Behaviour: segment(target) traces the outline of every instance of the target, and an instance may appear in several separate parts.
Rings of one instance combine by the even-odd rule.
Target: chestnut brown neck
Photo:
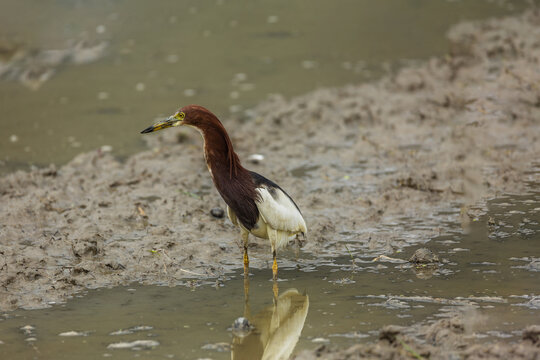
[[[202,125],[201,123],[198,127],[202,134],[204,141],[204,154],[207,165],[213,177],[217,176],[218,174],[221,179],[226,173],[231,180],[244,171],[246,171],[241,165],[238,157],[233,148],[232,143],[222,124],[216,118],[216,122],[207,122]]]
[[[204,141],[204,147],[205,159],[215,185],[221,196],[246,229],[251,230],[256,223],[259,215],[257,206],[255,202],[258,198],[258,194],[251,173],[241,165],[240,161],[233,148],[232,143],[225,129],[219,120],[212,113],[208,112],[201,116],[197,122],[193,124],[202,134]]]

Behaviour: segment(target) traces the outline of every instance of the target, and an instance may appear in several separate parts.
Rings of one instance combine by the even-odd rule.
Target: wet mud
[[[540,326],[532,325],[522,330],[522,338],[514,343],[476,344],[470,329],[471,325],[470,314],[460,313],[450,318],[441,320],[429,325],[416,326],[409,328],[391,325],[385,327],[380,330],[378,342],[355,345],[347,349],[337,350],[325,345],[321,345],[316,350],[302,352],[292,359],[305,360],[317,358],[328,359],[418,359],[537,359],[540,349]],[[418,340],[419,335],[423,340]]]
[[[403,69],[374,83],[319,90],[290,100],[276,95],[254,108],[244,118],[221,118],[245,166],[274,180],[294,197],[308,223],[308,239],[304,247],[279,254],[280,267],[294,267],[298,256],[316,266],[318,257],[347,255],[351,251],[360,251],[373,258],[384,256],[393,258],[407,247],[423,245],[444,232],[450,223],[461,222],[464,229],[484,211],[485,200],[503,193],[519,193],[540,179],[540,11],[534,10],[510,18],[455,25],[448,33],[453,45],[448,56]],[[200,135],[191,129],[176,129],[145,136],[150,149],[120,161],[104,148],[77,156],[67,165],[10,174],[0,179],[0,309],[38,308],[65,301],[80,290],[139,282],[143,284],[190,285],[220,281],[242,264],[240,232],[216,209],[226,207],[214,188],[203,159]],[[435,328],[414,330],[431,334],[432,344],[417,344],[401,329],[383,329],[379,343],[348,349],[355,356],[411,356],[408,346],[422,356],[439,354],[434,347],[461,341],[463,317],[443,321]],[[266,269],[271,277],[271,256],[268,242],[252,238],[250,249],[251,267]],[[502,346],[500,353],[511,357],[521,351],[538,350],[538,328],[524,329],[521,343]],[[297,357],[345,358],[345,354],[323,347]],[[470,359],[494,348],[455,345]]]

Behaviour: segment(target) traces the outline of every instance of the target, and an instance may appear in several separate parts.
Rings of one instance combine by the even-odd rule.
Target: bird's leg
[[[249,234],[247,231],[243,230],[242,231],[242,236],[244,251],[244,259],[243,257],[244,263],[244,272],[248,271],[249,266],[248,247],[248,238]]]

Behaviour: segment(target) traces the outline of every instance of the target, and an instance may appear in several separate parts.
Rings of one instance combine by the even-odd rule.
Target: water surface
[[[77,295],[66,303],[42,310],[20,310],[3,314],[0,318],[0,351],[5,359],[92,359],[106,357],[125,359],[140,357],[151,359],[192,359],[203,358],[222,359],[237,358],[257,358],[264,347],[280,336],[296,339],[295,334],[300,335],[293,352],[325,343],[341,346],[376,340],[380,327],[390,324],[407,326],[412,329],[420,324],[428,324],[459,311],[465,311],[471,326],[469,336],[472,341],[517,340],[525,326],[538,323],[540,313],[540,192],[533,190],[527,194],[502,196],[489,202],[487,215],[474,218],[466,235],[456,223],[448,234],[432,239],[428,244],[442,259],[438,266],[416,268],[407,263],[373,262],[373,255],[363,251],[352,251],[350,256],[343,257],[323,256],[313,267],[313,258],[304,253],[298,260],[297,267],[280,269],[279,298],[275,303],[270,269],[252,270],[249,282],[249,298],[245,301],[243,275],[241,271],[220,279],[202,282],[194,281],[187,287],[145,286],[139,285],[93,290]],[[248,345],[240,346],[231,329],[234,320],[244,315],[257,326]],[[130,349],[114,349],[115,344],[131,342],[141,340],[154,345],[148,348],[140,346]],[[407,260],[415,249],[411,248],[392,257]],[[59,336],[70,331],[78,331],[80,336]]]
[[[109,144],[118,156],[125,156],[145,147],[138,132],[159,117],[168,115],[181,105],[197,103],[208,107],[222,117],[232,114],[242,117],[244,111],[274,93],[292,96],[320,87],[357,83],[375,78],[407,62],[445,53],[449,46],[444,34],[451,25],[463,20],[507,15],[523,9],[528,1],[522,0],[501,1],[395,0],[388,1],[354,0],[335,2],[320,0],[270,1],[161,1],[157,3],[142,0],[100,1],[33,1],[3,0],[0,13],[0,67],[20,55],[33,60],[22,63],[20,71],[33,70],[35,78],[50,71],[50,77],[33,91],[16,79],[0,79],[0,127],[0,174],[33,165],[63,164],[78,154]],[[106,46],[104,53],[93,62],[78,65],[54,61],[54,51],[78,46]]]

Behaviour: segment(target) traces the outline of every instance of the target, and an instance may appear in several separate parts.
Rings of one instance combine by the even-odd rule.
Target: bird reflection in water
[[[231,359],[235,360],[248,359],[252,360],[261,359],[274,360],[289,359],[298,341],[306,319],[309,307],[309,298],[307,294],[302,294],[296,289],[291,288],[278,295],[274,286],[273,303],[252,317],[249,302],[249,275],[244,274],[245,299],[244,304],[244,316],[235,320],[232,330],[233,338],[231,349]]]

